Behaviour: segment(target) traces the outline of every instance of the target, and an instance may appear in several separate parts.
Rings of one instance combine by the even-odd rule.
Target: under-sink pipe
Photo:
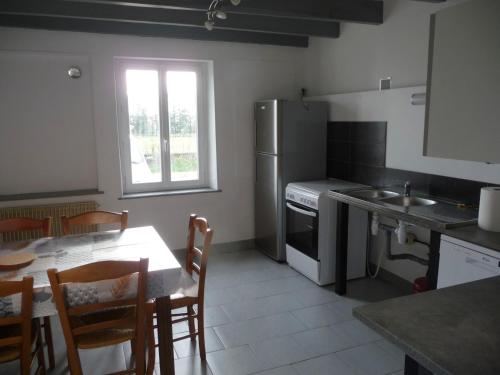
[[[395,232],[396,228],[379,222],[379,217],[378,213],[369,213],[368,217],[369,223],[367,231],[367,248],[366,267],[367,273],[370,278],[374,279],[378,276],[381,266],[381,261],[385,251],[379,251],[375,272],[372,273],[370,265],[372,246],[372,236],[377,236],[379,229],[383,230],[386,234],[385,253],[388,260],[408,260],[416,262],[425,266],[429,266],[429,261],[411,254],[406,253],[400,254],[392,254],[392,234]],[[426,246],[429,248],[429,244],[418,240],[414,241]]]
[[[405,253],[399,254],[392,254],[392,236],[393,230],[388,230],[383,228],[385,232],[386,236],[386,255],[387,259],[392,260],[408,260],[416,262],[425,266],[429,266],[429,260],[421,258],[412,254]]]
[[[379,219],[379,214],[375,212],[373,213],[371,213],[371,220],[369,216],[369,220],[371,224],[372,225],[369,225],[371,233],[373,236],[377,236],[379,231],[379,224],[380,226]]]
[[[379,252],[377,262],[376,269],[373,274],[370,267],[370,262],[372,247],[372,236],[376,236],[378,234],[379,224],[379,220],[378,222],[379,217],[378,213],[369,213],[368,218],[369,222],[371,222],[371,228],[368,224],[367,237],[367,246],[366,267],[367,273],[370,278],[373,279],[377,278],[381,267],[382,259],[384,253],[381,251]]]
[[[403,221],[399,220],[401,221],[398,221],[398,226],[395,230],[395,232],[397,236],[398,243],[402,245],[405,245],[408,239],[408,232],[407,227],[408,229],[408,224]]]

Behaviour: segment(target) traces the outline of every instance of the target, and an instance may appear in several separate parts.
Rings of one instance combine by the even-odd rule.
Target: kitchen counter
[[[427,228],[433,230],[442,231],[446,229],[476,224],[477,222],[477,211],[469,208],[460,208],[455,204],[442,201],[437,198],[430,197],[431,199],[435,199],[437,203],[433,205],[404,207],[385,203],[383,199],[373,198],[360,198],[350,195],[350,192],[343,192],[329,191],[329,197],[338,201],[377,213],[384,216],[403,221]],[[423,198],[430,198],[424,195]],[[414,196],[419,197],[416,193]]]
[[[397,298],[355,308],[353,312],[354,316],[388,339],[407,354],[406,366],[409,367],[407,374],[417,374],[415,363],[436,374],[475,375],[500,374],[500,357],[498,353],[500,346],[500,276],[474,282],[414,295]]]
[[[491,232],[480,229],[477,225],[468,226],[459,228],[449,229],[442,231],[442,235],[443,234],[468,242],[487,248],[500,252],[500,233],[496,232]]]
[[[500,251],[500,234],[493,234],[480,230],[477,226],[478,211],[447,200],[416,193],[412,194],[413,203],[407,206],[403,205],[404,198],[401,193],[390,189],[372,189],[343,191],[343,192],[330,190],[328,196],[338,202],[336,259],[335,293],[342,295],[346,293],[347,249],[349,207],[350,205],[373,212],[385,217],[430,229],[429,254],[427,278],[429,289],[435,289],[437,285],[439,264],[439,256],[442,233],[488,248]]]
[[[479,228],[477,224],[477,219],[478,211],[473,209],[459,207],[455,204],[446,202],[440,202],[438,198],[430,198],[437,200],[437,204],[429,206],[415,206],[407,208],[384,204],[382,199],[359,198],[351,195],[354,192],[342,192],[330,191],[329,195],[332,199],[377,213],[397,220],[401,220],[427,228],[449,236],[487,248],[500,252],[500,233],[486,231]]]

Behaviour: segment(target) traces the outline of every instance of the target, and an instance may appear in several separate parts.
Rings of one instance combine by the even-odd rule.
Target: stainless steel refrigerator
[[[328,108],[327,103],[319,102],[301,102],[278,100],[258,101],[255,105],[256,143],[255,220],[255,239],[257,247],[277,261],[286,261],[285,240],[285,189],[288,183],[294,181],[302,181],[326,178],[327,114]]]

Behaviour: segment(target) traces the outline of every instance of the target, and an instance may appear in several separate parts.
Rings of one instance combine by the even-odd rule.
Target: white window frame
[[[209,188],[209,116],[208,105],[209,101],[208,66],[207,62],[200,61],[154,59],[121,59],[116,59],[115,70],[118,128],[120,148],[120,159],[122,178],[122,189],[124,194],[131,193],[142,193],[205,188]],[[162,181],[155,183],[132,183],[131,153],[128,102],[126,84],[126,72],[129,69],[158,70],[160,127],[161,149]],[[197,76],[198,163],[199,173],[198,180],[184,181],[171,181],[169,135],[168,94],[166,84],[166,71],[195,71]]]

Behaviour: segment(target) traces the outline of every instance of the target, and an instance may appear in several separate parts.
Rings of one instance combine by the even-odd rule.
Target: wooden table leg
[[[54,346],[52,336],[51,324],[50,317],[44,317],[43,319],[43,323],[45,342],[47,346],[48,357],[49,361],[49,369],[53,370],[55,367],[55,361]]]
[[[171,301],[169,296],[156,299],[156,307],[157,317],[158,333],[159,355],[159,359],[160,375],[174,375],[175,373],[173,345],[171,306]]]

